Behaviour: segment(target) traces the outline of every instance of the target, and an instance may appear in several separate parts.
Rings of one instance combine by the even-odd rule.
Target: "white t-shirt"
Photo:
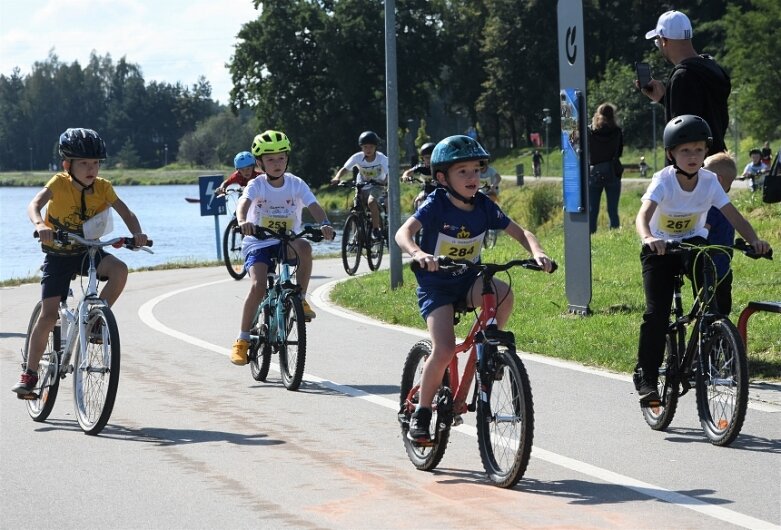
[[[282,230],[300,232],[302,223],[302,212],[303,208],[315,203],[316,199],[309,187],[302,179],[290,173],[285,173],[283,177],[284,181],[282,187],[276,188],[270,185],[265,174],[259,176],[250,181],[244,189],[242,197],[251,201],[246,219],[256,225],[263,226],[276,231]],[[268,239],[260,240],[252,236],[244,236],[242,246],[242,251],[245,256],[253,250],[270,246],[278,243],[278,239]]]
[[[687,192],[682,189],[676,177],[676,169],[672,166],[668,166],[655,174],[647,190],[641,200],[650,200],[658,204],[649,223],[653,237],[665,240],[681,240],[697,236],[707,237],[709,231],[704,227],[708,211],[713,206],[720,209],[731,201],[718,181],[716,174],[704,169],[699,170],[697,183],[693,191]]]
[[[358,166],[359,172],[357,179],[357,183],[363,183],[372,180],[383,183],[387,182],[388,172],[388,158],[382,152],[376,151],[374,160],[370,162],[366,160],[363,152],[359,151],[350,157],[345,163],[343,168],[351,171],[354,167]],[[372,186],[368,186],[362,189],[367,189]]]

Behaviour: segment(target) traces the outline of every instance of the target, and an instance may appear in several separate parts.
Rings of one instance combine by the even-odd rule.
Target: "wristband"
[[[322,227],[323,226],[332,226],[331,222],[327,219],[326,219],[320,223]]]

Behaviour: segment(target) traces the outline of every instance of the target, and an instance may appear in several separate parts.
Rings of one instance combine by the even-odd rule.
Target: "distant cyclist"
[[[350,157],[332,180],[331,184],[338,184],[343,176],[351,173],[357,168],[357,183],[371,183],[360,190],[360,199],[370,212],[372,223],[372,234],[375,239],[382,239],[379,200],[385,193],[388,177],[388,161],[387,156],[377,150],[380,142],[379,136],[374,131],[365,131],[359,135],[358,143],[361,150]]]
[[[761,151],[757,148],[752,148],[749,153],[752,160],[745,167],[740,180],[750,179],[750,187],[752,191],[756,189],[759,183],[757,182],[765,173],[769,172],[769,166],[764,163],[761,159]]]
[[[29,336],[29,354],[26,367],[18,382],[12,389],[21,399],[30,396],[38,381],[38,365],[49,337],[59,316],[59,302],[67,297],[72,276],[76,274],[87,276],[89,263],[86,248],[76,244],[58,246],[53,244],[55,230],[61,229],[80,234],[84,234],[84,225],[92,218],[111,208],[117,212],[133,236],[135,246],[143,246],[148,242],[136,216],[118,196],[110,182],[98,176],[101,163],[107,156],[104,140],[93,129],[69,128],[59,136],[58,149],[64,171],[55,174],[35,196],[27,207],[28,215],[38,234],[45,256],[42,268],[41,291],[42,305],[40,315]],[[112,306],[126,285],[128,270],[125,263],[101,249],[96,256],[98,278],[105,282],[99,296]]]
[[[543,161],[543,158],[541,154],[538,149],[535,149],[532,154],[533,174],[535,178],[539,178],[541,175],[541,165]]]
[[[492,167],[487,162],[482,166],[480,179],[481,181],[481,186],[484,192],[492,201],[497,202],[499,193],[500,184],[502,179],[500,174]]]
[[[245,267],[252,282],[243,305],[240,332],[232,348],[231,363],[238,365],[247,364],[250,341],[250,330],[256,311],[266,292],[267,273],[275,269],[279,240],[271,238],[262,240],[254,237],[256,224],[279,232],[279,230],[300,232],[302,224],[302,210],[306,207],[316,222],[321,224],[325,239],[333,239],[334,233],[325,213],[308,186],[302,179],[286,171],[291,150],[290,140],[283,132],[268,130],[256,136],[252,145],[252,152],[264,173],[249,182],[238,203],[236,217],[243,234],[242,251]],[[296,278],[300,288],[305,317],[310,320],[316,316],[305,298],[312,271],[312,252],[310,244],[304,239],[298,239],[289,244],[292,249],[291,263],[297,265]]]
[[[419,182],[423,185],[423,189],[415,198],[413,202],[413,213],[428,195],[436,189],[437,185],[431,174],[430,161],[435,144],[429,142],[422,145],[419,152],[420,158],[420,162],[403,173],[401,180],[405,182]]]
[[[218,196],[224,194],[227,187],[233,184],[237,184],[242,188],[246,187],[249,181],[256,177],[261,173],[256,170],[256,162],[254,157],[250,151],[243,151],[235,155],[234,160],[234,166],[235,170],[215,191]]]

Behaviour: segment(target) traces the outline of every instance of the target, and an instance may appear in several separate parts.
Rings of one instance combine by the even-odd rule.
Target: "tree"
[[[239,152],[249,150],[252,141],[254,128],[251,120],[247,116],[243,119],[226,110],[207,119],[197,127],[195,131],[185,134],[179,143],[178,161],[197,167],[204,167],[215,168],[227,165],[232,165],[234,156]]]

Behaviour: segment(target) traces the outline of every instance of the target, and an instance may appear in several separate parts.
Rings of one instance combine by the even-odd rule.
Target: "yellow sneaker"
[[[305,299],[302,299],[302,303],[305,319],[308,321],[310,321],[316,317],[316,314]]]
[[[249,341],[241,339],[237,339],[234,344],[232,348],[231,355],[231,362],[236,365],[246,365],[248,362],[248,350],[250,345]]]

